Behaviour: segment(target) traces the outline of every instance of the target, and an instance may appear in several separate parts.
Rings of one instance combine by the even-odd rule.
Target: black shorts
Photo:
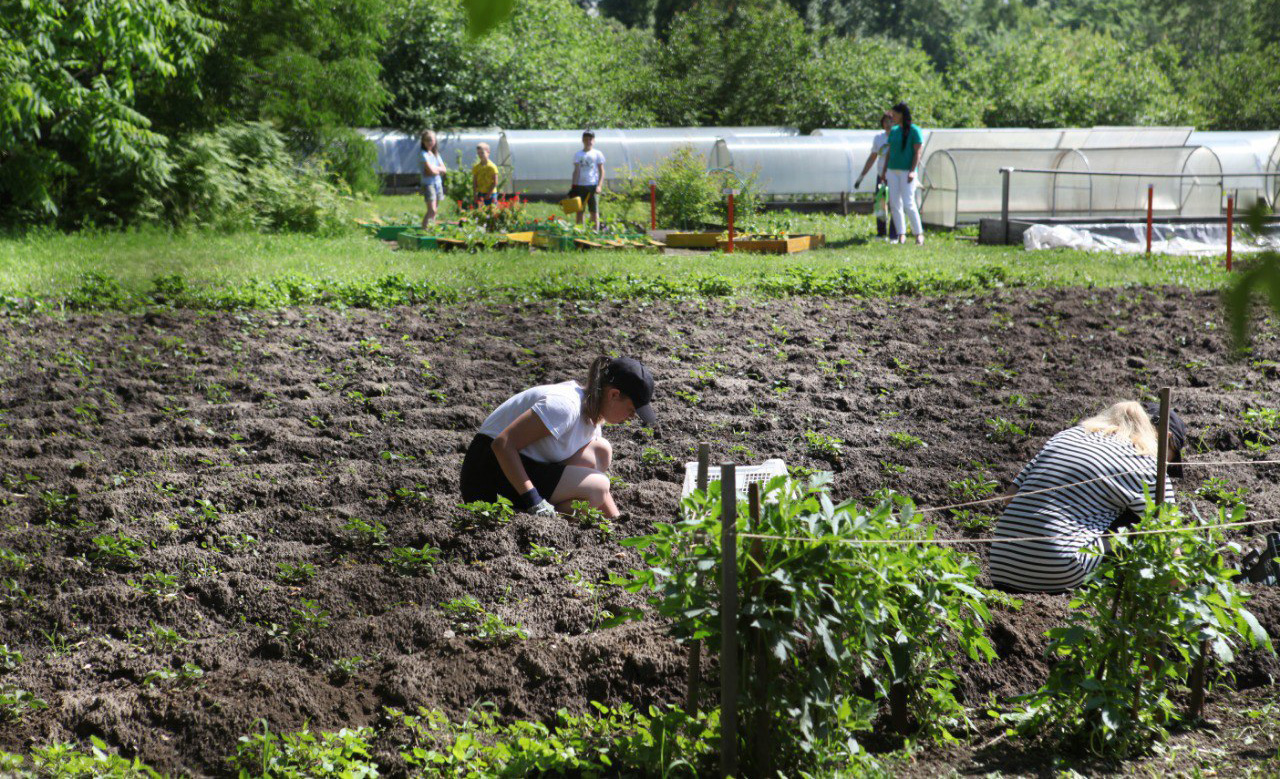
[[[569,198],[576,197],[582,198],[586,209],[593,213],[598,212],[598,200],[595,186],[581,185],[571,186],[568,196]]]
[[[499,495],[506,497],[519,507],[517,492],[503,472],[492,448],[493,438],[478,433],[470,444],[465,455],[461,471],[460,484],[462,499],[466,502],[481,501],[494,502]],[[563,475],[566,465],[562,463],[545,463],[533,460],[521,453],[521,461],[533,485],[544,499],[550,500]]]
[[[496,202],[497,196],[496,194],[478,194],[476,196],[477,203],[484,205],[492,205]]]

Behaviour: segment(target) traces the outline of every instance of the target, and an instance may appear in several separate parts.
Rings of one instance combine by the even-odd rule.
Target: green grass
[[[97,273],[118,283],[126,295],[145,295],[156,277],[179,275],[192,287],[209,294],[238,289],[251,280],[263,282],[288,278],[321,290],[336,285],[361,285],[393,274],[449,295],[517,297],[530,287],[542,290],[533,296],[554,297],[568,285],[598,283],[597,295],[624,293],[636,283],[685,283],[697,277],[715,277],[718,294],[825,294],[793,281],[809,273],[820,279],[841,273],[858,281],[829,294],[947,291],[1006,283],[1035,286],[1080,285],[1170,284],[1195,288],[1218,288],[1228,278],[1217,258],[1141,257],[1064,251],[1026,252],[1017,247],[981,247],[957,234],[931,233],[925,247],[888,245],[873,239],[870,216],[794,215],[764,217],[763,221],[789,220],[793,230],[826,233],[828,248],[790,256],[710,253],[667,255],[608,252],[537,252],[493,251],[478,253],[399,252],[356,229],[338,236],[227,234],[146,229],[124,232],[38,233],[0,238],[0,296],[58,300],[80,286],[86,273]],[[380,197],[353,205],[353,216],[420,217],[420,197]],[[783,292],[766,284],[769,278],[789,279]],[[553,205],[532,205],[535,216],[553,213]],[[452,216],[453,206],[447,205],[443,218]]]

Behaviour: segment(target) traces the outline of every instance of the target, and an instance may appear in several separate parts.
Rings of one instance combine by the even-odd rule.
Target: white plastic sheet
[[[1067,249],[1133,254],[1146,252],[1146,223],[1116,223],[1112,224],[1034,224],[1022,235],[1026,250]],[[1202,224],[1154,224],[1152,231],[1152,252],[1160,254],[1175,255],[1207,256],[1224,254],[1226,250],[1226,224]],[[1269,234],[1246,240],[1237,235],[1233,241],[1233,251],[1243,253],[1280,248],[1280,234]]]

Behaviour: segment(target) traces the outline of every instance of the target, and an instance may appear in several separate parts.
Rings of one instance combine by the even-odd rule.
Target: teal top
[[[906,148],[903,148],[902,139],[902,125],[897,125],[891,129],[888,136],[888,149],[889,153],[887,167],[891,170],[913,170],[912,162],[914,158],[915,146],[923,143],[922,135],[918,127],[914,123],[910,129]]]

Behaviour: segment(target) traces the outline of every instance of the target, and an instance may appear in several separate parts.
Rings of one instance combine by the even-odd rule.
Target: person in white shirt
[[[656,426],[656,415],[651,405],[654,383],[651,373],[635,359],[600,357],[593,362],[585,385],[570,381],[530,388],[508,399],[488,416],[466,451],[459,482],[463,501],[495,501],[501,495],[528,513],[548,517],[568,510],[573,501],[585,501],[611,519],[620,514],[611,496],[608,472],[613,448],[601,433],[602,423],[619,424],[636,415],[648,428]]]
[[[583,149],[575,153],[572,183],[568,198],[581,197],[585,208],[577,213],[577,223],[582,224],[586,210],[590,210],[596,231],[600,228],[598,205],[598,194],[603,191],[605,155],[594,147],[595,132],[588,130],[582,133]]]
[[[876,180],[876,192],[886,181],[886,168],[888,157],[887,146],[889,132],[895,124],[892,112],[885,111],[881,119],[882,131],[873,137],[871,152],[861,172],[853,184],[856,191],[868,172],[878,160]],[[888,235],[890,241],[896,240],[897,233],[891,219],[885,214],[881,214],[878,206],[876,210],[877,228],[877,237],[884,237]]]
[[[426,229],[437,217],[440,202],[444,199],[443,175],[448,171],[440,156],[436,134],[431,130],[425,130],[420,137],[420,146],[422,165],[421,183],[426,209],[421,226]]]

